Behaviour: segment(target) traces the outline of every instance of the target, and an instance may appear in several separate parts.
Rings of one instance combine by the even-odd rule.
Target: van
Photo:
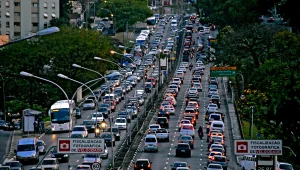
[[[256,168],[256,156],[254,155],[244,155],[241,160],[240,163],[241,169],[244,170],[255,170]]]
[[[14,150],[14,151],[16,154],[16,160],[22,162],[28,162],[33,161],[37,164],[39,161],[39,152],[37,142],[38,140],[35,138],[23,138],[19,140],[17,145],[17,149]]]
[[[210,131],[213,130],[219,130],[223,132],[225,131],[225,127],[223,122],[221,121],[212,121],[211,125],[210,126]]]

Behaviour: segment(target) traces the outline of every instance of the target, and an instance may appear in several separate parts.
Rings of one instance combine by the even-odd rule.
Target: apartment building
[[[30,34],[35,33],[39,31],[49,27],[49,23],[51,19],[59,17],[59,0],[0,0],[0,35],[8,35],[10,40],[20,39]]]

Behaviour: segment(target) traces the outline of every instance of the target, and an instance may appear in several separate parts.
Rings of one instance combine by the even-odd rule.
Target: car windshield
[[[20,163],[18,162],[8,162],[3,165],[5,166],[16,167],[20,167]]]
[[[146,136],[145,142],[156,142],[156,139],[151,137],[152,138],[148,137],[148,139]]]
[[[212,164],[208,165],[208,168],[215,169],[222,169],[222,166],[220,165],[215,165]]]
[[[119,131],[119,129],[117,128],[112,128],[112,131],[111,129],[107,129],[108,132],[113,131],[111,132],[118,133]]]
[[[38,141],[37,144],[39,146],[43,146],[43,142],[42,141]]]
[[[187,163],[179,162],[181,163],[174,163],[173,167],[187,167]]]
[[[195,111],[193,110],[187,110],[184,112],[189,113],[195,113]]]
[[[210,118],[216,120],[220,120],[220,116],[218,115],[210,115]]]
[[[138,161],[137,160],[136,165],[140,166],[141,165],[148,165],[149,164],[148,161]]]
[[[42,165],[51,165],[56,164],[55,160],[43,160]]]
[[[83,125],[94,125],[95,123],[95,121],[83,121]]]
[[[93,103],[93,100],[85,100],[84,103]]]
[[[98,108],[98,112],[106,112],[107,110],[107,108],[105,107],[100,107],[102,108]]]
[[[183,136],[179,139],[184,140],[192,140],[192,137],[188,136]]]
[[[81,134],[73,134],[72,133],[71,138],[83,138],[83,135]]]
[[[99,156],[96,154],[87,154],[86,153],[85,158],[97,158]]]
[[[292,170],[293,169],[292,165],[286,164],[280,164],[279,168],[281,169],[288,170]]]
[[[103,117],[103,115],[98,113],[99,114],[95,114],[95,113],[91,116],[94,117]]]
[[[223,128],[223,125],[221,124],[213,124],[213,127],[222,128]]]
[[[177,149],[188,149],[189,147],[189,145],[179,145],[178,144]]]
[[[105,133],[106,134],[102,134],[102,138],[111,138],[111,134]]]
[[[217,105],[209,105],[209,107],[217,107]]]
[[[74,127],[72,131],[85,131],[84,127]]]
[[[150,129],[158,129],[160,127],[156,125],[153,126],[150,126]]]
[[[116,123],[125,123],[127,121],[124,119],[116,119]]]
[[[17,147],[17,151],[34,151],[35,149],[34,145],[18,145]]]
[[[164,129],[159,129],[155,132],[158,133],[166,133],[168,132]]]

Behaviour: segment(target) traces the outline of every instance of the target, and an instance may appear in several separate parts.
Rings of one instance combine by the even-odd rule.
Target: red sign
[[[243,141],[240,141],[236,142],[236,153],[248,153],[248,142],[247,141],[241,142]]]
[[[58,143],[59,151],[66,152],[70,152],[70,140],[58,140]]]

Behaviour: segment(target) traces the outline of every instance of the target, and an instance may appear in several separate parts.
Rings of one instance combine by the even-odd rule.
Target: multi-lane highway
[[[167,169],[171,169],[170,165],[172,165],[176,161],[181,161],[186,162],[190,165],[190,169],[196,170],[197,169],[201,170],[207,167],[207,162],[208,144],[206,141],[207,137],[206,132],[203,139],[200,139],[196,134],[194,147],[191,158],[187,158],[175,157],[175,146],[177,146],[179,135],[178,128],[180,120],[183,118],[183,114],[186,106],[185,97],[190,86],[192,75],[191,71],[187,70],[184,77],[184,82],[182,85],[177,97],[177,103],[175,115],[170,117],[169,122],[169,127],[168,129],[170,138],[170,142],[160,142],[158,146],[158,151],[156,154],[155,152],[147,153],[143,152],[143,147],[144,143],[142,141],[140,148],[138,156],[135,158],[134,163],[138,159],[149,159],[152,163],[152,169],[157,170]],[[205,114],[207,107],[209,103],[208,92],[208,88],[209,82],[208,82],[210,71],[209,73],[209,68],[213,64],[206,64],[204,74],[202,78],[202,82],[203,90],[199,96],[200,101],[199,120],[198,118],[195,132],[201,125],[205,131],[206,127]],[[229,130],[230,126],[228,122],[225,117],[225,138],[226,154],[228,161],[228,169],[232,170],[234,169],[238,169],[236,164],[234,160],[235,157],[231,150],[232,146],[230,140],[231,136]],[[222,101],[221,106],[219,109],[219,112],[226,113],[226,108],[223,101],[225,97],[224,90],[220,84],[218,91]],[[208,44],[207,43],[207,39],[208,35],[215,36],[217,32],[213,31],[209,34],[205,34],[205,40],[204,45]],[[193,33],[193,39],[197,38],[196,37],[196,33]],[[196,64],[195,57],[192,62]],[[155,117],[154,117],[151,123],[154,123]],[[218,83],[221,83],[220,79]]]
[[[46,134],[42,139],[45,143],[47,148],[48,149],[53,146],[57,146],[57,138],[64,137],[69,137],[69,133],[56,133],[54,134],[50,132],[50,133]],[[70,158],[68,163],[59,163],[60,169],[68,169],[68,166],[70,166],[70,169],[76,169],[77,165],[80,165],[83,161],[82,154],[71,154]],[[124,140],[131,130],[132,126],[136,123],[137,119],[135,119],[129,123],[127,127],[128,129],[128,133],[127,135],[125,130],[121,132],[121,139],[120,141],[116,141],[116,145],[113,149],[115,154],[120,145]],[[82,124],[83,120],[87,120],[91,119],[91,114],[95,112],[95,110],[85,110],[83,111],[82,112],[82,117],[81,119],[77,119],[76,124],[77,125],[78,125]],[[124,107],[125,100],[124,102],[124,100],[118,104],[117,107],[116,111],[111,114],[110,117],[114,117],[115,120],[118,116],[118,114]],[[143,80],[140,81],[134,89],[125,95],[127,95],[126,97],[134,96],[136,90],[145,88],[143,86]],[[106,167],[109,162],[109,161],[112,156],[111,147],[108,147],[109,156],[108,159],[103,159],[102,162],[102,167]],[[165,41],[169,33],[169,23],[165,26],[165,30],[161,41]],[[27,170],[31,168],[31,167],[35,167],[35,165],[24,165],[24,170]],[[147,103],[147,100],[151,97],[154,92],[154,90],[153,89],[151,94],[147,96],[145,103]],[[142,106],[139,113],[137,114],[142,114],[144,111],[144,106]],[[94,133],[90,133],[88,138],[92,138],[94,137]],[[150,75],[153,70],[152,67],[148,73],[146,74]],[[155,33],[152,37],[151,36],[150,43],[154,36],[155,38]],[[49,154],[45,157],[49,157],[52,155],[50,154]],[[42,159],[43,155],[40,155],[40,160]],[[17,148],[13,145],[13,149]],[[105,121],[109,122],[108,120]]]

